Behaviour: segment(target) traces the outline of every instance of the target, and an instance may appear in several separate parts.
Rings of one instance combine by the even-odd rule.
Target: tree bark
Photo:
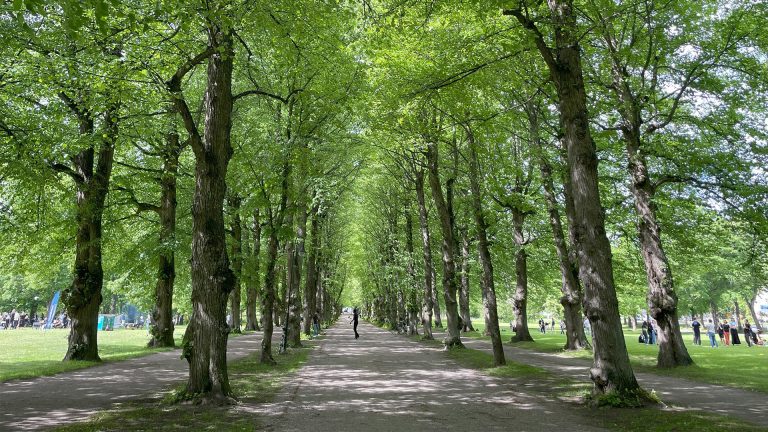
[[[93,146],[78,153],[72,160],[77,193],[76,222],[78,226],[76,234],[76,247],[73,283],[63,292],[63,301],[70,319],[70,332],[68,340],[68,347],[64,360],[76,360],[99,361],[97,337],[97,326],[99,309],[102,299],[103,276],[102,257],[102,218],[111,175],[118,124],[116,108],[109,108],[104,115],[104,131],[98,154],[98,161],[94,161],[96,152]],[[79,111],[79,131],[81,136],[93,134],[93,121],[85,111]]]
[[[157,210],[160,220],[160,246],[159,263],[155,293],[155,305],[152,315],[152,322],[150,330],[151,338],[148,343],[148,347],[171,347],[175,346],[174,335],[174,326],[172,314],[172,304],[175,279],[175,237],[177,197],[177,181],[179,157],[183,147],[179,142],[179,134],[170,132],[166,137],[166,144],[164,150],[164,160],[163,173],[161,179],[161,198],[160,205]]]
[[[432,332],[433,292],[433,263],[431,249],[431,241],[429,229],[429,223],[425,201],[424,180],[424,170],[417,170],[414,176],[418,207],[424,265],[424,292],[422,314],[423,334],[422,338],[428,340],[434,339]]]
[[[751,298],[745,300],[748,306],[749,311],[754,323],[753,329],[758,330],[762,329],[762,327],[754,306],[755,306],[756,296],[752,296]]]
[[[738,301],[734,299],[734,309],[736,320],[738,333],[743,331],[740,308],[739,309]]]
[[[427,142],[427,148],[426,152],[429,174],[429,182],[432,195],[439,218],[443,239],[442,248],[443,276],[442,283],[447,319],[447,330],[444,344],[446,348],[463,347],[460,336],[460,330],[458,326],[458,310],[456,297],[458,288],[456,278],[455,253],[457,249],[451,215],[440,182],[438,160],[438,144],[434,142]]]
[[[303,330],[306,335],[310,335],[312,331],[313,318],[317,311],[316,301],[317,275],[317,256],[320,246],[320,216],[318,215],[319,207],[316,203],[312,208],[310,214],[311,239],[310,248],[307,259],[306,275],[305,282],[303,299],[304,315]]]
[[[234,287],[230,295],[230,307],[231,319],[230,326],[233,333],[241,333],[241,300],[242,262],[242,227],[240,213],[241,198],[234,194],[229,196],[228,201],[232,214],[232,226],[231,228],[232,242],[231,248],[232,252],[232,268],[234,275]]]
[[[513,225],[515,242],[517,247],[515,255],[516,288],[514,297],[515,327],[515,335],[511,338],[512,342],[529,341],[534,341],[528,328],[527,305],[528,284],[527,267],[527,254],[525,246],[526,242],[524,238],[523,225],[526,215],[524,212],[512,206]]]
[[[495,365],[498,366],[506,364],[500,333],[492,262],[487,234],[487,225],[482,206],[482,192],[479,161],[473,135],[467,126],[469,141],[470,190],[472,197],[472,207],[478,243],[477,247],[479,260],[482,268],[482,283],[484,314],[486,332],[491,338]]]
[[[538,154],[539,165],[542,181],[544,195],[551,229],[560,267],[562,296],[560,302],[564,309],[564,318],[566,330],[566,337],[565,350],[579,350],[589,347],[584,330],[582,318],[582,289],[578,277],[578,270],[571,257],[565,237],[558,208],[552,173],[552,168],[544,152],[540,142],[538,112],[536,108],[531,101],[526,108],[529,119],[531,139],[535,150]]]
[[[533,35],[536,46],[546,63],[557,92],[561,124],[567,151],[576,222],[574,229],[577,246],[580,279],[584,285],[584,309],[592,327],[594,362],[590,372],[595,394],[631,394],[638,390],[639,386],[630,365],[620,320],[612,267],[610,244],[607,238],[598,185],[598,161],[595,146],[590,133],[585,90],[580,54],[579,34],[572,0],[548,0],[554,32],[555,49],[550,48],[535,23],[520,9],[504,12],[514,16]]]
[[[288,342],[291,347],[301,347],[301,323],[300,316],[302,308],[301,301],[301,279],[307,219],[307,213],[306,204],[303,199],[298,202],[296,209],[298,213],[298,219],[296,229],[296,236],[294,241],[286,243],[286,256],[287,262],[286,266],[287,278],[286,308],[287,308],[286,321],[288,333],[287,338]]]
[[[267,251],[265,271],[264,292],[262,298],[262,308],[261,312],[263,319],[262,323],[263,333],[260,361],[261,363],[274,365],[276,362],[272,355],[272,338],[274,330],[275,296],[276,270],[275,270],[279,248],[278,233],[278,226],[274,222],[270,222],[269,238],[267,247]]]
[[[185,349],[190,366],[186,394],[201,395],[208,399],[221,401],[230,397],[231,391],[228,379],[226,357],[229,328],[226,323],[226,312],[227,300],[235,282],[235,277],[230,267],[227,253],[223,209],[226,192],[226,176],[228,164],[233,152],[230,140],[233,102],[231,90],[233,59],[233,51],[231,30],[223,30],[217,25],[211,24],[208,29],[208,44],[214,51],[209,58],[207,72],[207,85],[204,104],[205,114],[204,139],[192,141],[196,161],[195,170],[195,188],[192,212],[193,223],[192,232],[192,316],[185,335]]]
[[[469,277],[470,267],[470,239],[465,228],[461,233],[462,242],[461,255],[462,259],[461,268],[461,279],[459,295],[459,306],[462,323],[462,331],[464,332],[475,331],[474,327],[472,326],[469,301],[470,303],[470,281]]]
[[[245,330],[258,331],[260,330],[259,322],[257,314],[259,293],[260,263],[261,235],[260,214],[259,209],[255,209],[253,216],[253,220],[251,230],[253,246],[252,250],[250,276],[246,281],[246,325]]]

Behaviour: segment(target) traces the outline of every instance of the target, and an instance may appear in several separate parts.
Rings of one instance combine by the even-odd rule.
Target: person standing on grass
[[[746,342],[748,346],[748,347],[752,347],[752,334],[751,326],[748,320],[745,320],[743,329]]]
[[[726,319],[724,320],[721,326],[722,332],[723,332],[724,342],[726,346],[730,346],[730,334],[731,336],[730,330],[730,326]]]
[[[357,330],[359,319],[359,313],[357,308],[353,308],[353,316],[351,322],[353,324],[353,328],[355,337],[355,339],[358,339],[359,337]]]
[[[648,323],[645,319],[642,323],[641,328],[641,334],[643,342],[643,343],[648,344],[649,339],[648,330]]]
[[[693,330],[694,338],[693,344],[697,345],[701,345],[701,340],[700,329],[701,325],[697,319],[698,318],[694,317],[691,325]]]
[[[565,334],[565,321],[561,319],[560,322],[560,334]]]
[[[721,344],[724,344],[724,334],[722,326],[723,325],[717,324],[717,328],[716,330]]]
[[[14,309],[12,313],[13,317],[12,316],[13,323],[13,327],[14,329],[18,329],[20,322],[20,313]]]
[[[729,325],[730,325],[731,341],[731,345],[739,345],[741,344],[739,335],[738,330],[738,325],[734,318],[732,319]]]
[[[706,326],[708,336],[710,340],[710,343],[711,347],[718,347],[717,341],[715,339],[715,326],[712,319],[709,319],[709,321]]]

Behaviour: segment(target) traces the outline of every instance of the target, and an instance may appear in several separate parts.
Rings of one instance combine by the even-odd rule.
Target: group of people
[[[539,323],[539,329],[541,333],[546,333],[548,324],[550,327],[550,331],[554,331],[555,325],[555,320],[553,317],[551,323],[549,323],[542,318],[540,318]]]
[[[652,319],[642,321],[641,330],[641,334],[639,337],[639,342],[652,345],[655,345],[657,341],[657,336],[658,334]]]
[[[45,315],[31,314],[23,313],[15,309],[11,310],[13,311],[0,313],[0,329],[8,330],[9,329],[17,329],[21,327],[42,327],[45,319]],[[66,328],[69,324],[69,319],[66,313],[61,313],[58,317],[52,321],[51,326],[54,328]]]
[[[725,346],[741,344],[738,329],[738,325],[735,320],[729,321],[725,320],[720,324],[716,324],[711,318],[704,325],[710,342],[710,346],[714,348],[719,346],[718,342],[715,336],[717,335],[721,344]],[[764,343],[759,334],[752,326],[747,319],[745,320],[743,328],[744,339],[749,347],[753,345],[763,345]],[[691,324],[694,335],[694,344],[701,345],[701,329],[702,325],[695,316]]]

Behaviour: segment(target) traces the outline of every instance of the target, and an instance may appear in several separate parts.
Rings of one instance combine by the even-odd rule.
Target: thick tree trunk
[[[612,268],[610,244],[606,236],[604,217],[598,186],[598,161],[595,146],[590,133],[586,101],[586,95],[580,56],[579,34],[572,0],[549,0],[549,4],[554,32],[555,49],[550,48],[533,21],[519,9],[506,12],[515,16],[522,25],[532,33],[537,47],[545,61],[557,91],[560,116],[567,153],[575,213],[575,224],[574,229],[577,246],[580,279],[584,285],[584,309],[592,328],[594,361],[590,372],[595,394],[631,394],[640,389],[630,364],[620,321]]]
[[[102,218],[105,200],[108,192],[114,154],[114,146],[117,135],[117,113],[110,109],[105,112],[103,140],[100,145],[97,163],[94,159],[95,155],[94,147],[86,148],[72,159],[77,188],[76,222],[78,226],[76,234],[76,247],[73,283],[63,292],[63,301],[70,319],[70,332],[68,340],[68,348],[63,360],[78,360],[99,361],[97,338],[97,326],[99,309],[102,299],[103,274],[102,261]],[[80,124],[80,134],[84,136],[93,133],[93,120],[81,113]]]
[[[755,309],[756,296],[752,296],[751,298],[745,300],[748,306],[749,311],[754,323],[752,327],[756,330],[763,329]]]
[[[182,147],[179,143],[179,135],[175,133],[169,133],[166,138],[163,173],[161,179],[161,199],[158,213],[160,220],[160,246],[159,263],[155,293],[155,305],[152,315],[152,324],[150,330],[151,338],[148,344],[149,347],[171,347],[175,346],[174,335],[174,326],[172,314],[172,304],[175,279],[175,230],[176,222],[178,162]]]
[[[447,320],[447,330],[444,344],[446,348],[463,347],[460,336],[460,331],[458,324],[457,285],[455,260],[456,244],[451,215],[440,182],[438,162],[438,144],[434,142],[428,142],[426,151],[429,170],[429,183],[436,209],[439,217],[441,230],[443,235],[442,251],[443,273],[442,281]]]
[[[276,270],[275,270],[279,248],[278,233],[278,226],[271,221],[267,251],[265,271],[264,291],[262,298],[262,308],[261,312],[263,319],[262,323],[263,331],[263,336],[262,340],[260,362],[274,365],[276,363],[272,355],[272,340],[274,328],[275,298]]]
[[[432,332],[433,292],[433,265],[431,249],[431,241],[429,229],[429,222],[426,208],[424,186],[424,171],[418,170],[415,174],[415,185],[419,214],[419,218],[424,265],[424,292],[422,313],[423,335],[423,339],[431,340],[434,339]]]
[[[310,249],[307,258],[306,274],[303,299],[303,307],[304,313],[303,330],[306,335],[310,335],[312,330],[313,318],[317,311],[316,301],[317,275],[317,257],[320,246],[320,217],[318,214],[319,209],[318,205],[313,205],[311,212],[310,222],[311,232],[311,236]]]
[[[476,230],[478,243],[477,247],[479,260],[482,268],[482,277],[481,281],[483,295],[484,317],[486,328],[486,332],[491,338],[495,365],[500,366],[506,363],[500,332],[497,308],[492,262],[487,234],[487,225],[482,206],[482,188],[480,182],[480,169],[473,135],[470,128],[466,128],[470,139],[469,145],[470,161],[470,189],[472,197],[472,207]]]
[[[734,300],[734,310],[736,319],[737,327],[738,332],[742,333],[743,329],[741,317],[741,314],[738,302],[737,300]]]
[[[564,309],[564,318],[566,330],[566,337],[565,350],[579,350],[589,347],[584,330],[582,315],[582,289],[578,277],[578,271],[575,264],[572,260],[565,237],[558,208],[552,173],[552,168],[544,153],[540,143],[538,115],[537,108],[530,102],[527,111],[529,118],[531,139],[538,154],[539,166],[542,179],[543,191],[548,212],[551,231],[559,262],[562,285],[560,302]]]
[[[518,249],[515,254],[516,291],[514,296],[515,330],[515,335],[511,338],[512,342],[529,341],[534,341],[528,328],[527,305],[528,284],[527,267],[527,253],[525,247],[526,243],[524,237],[523,226],[525,215],[522,211],[513,208],[513,221],[515,237],[515,242]]]
[[[462,246],[461,253],[462,257],[461,272],[461,279],[459,297],[460,314],[462,322],[462,331],[467,332],[475,330],[471,323],[470,304],[470,281],[469,277],[470,267],[470,242],[466,230],[462,230]]]
[[[230,311],[231,315],[230,326],[233,333],[241,333],[241,296],[242,264],[242,228],[240,212],[241,197],[232,195],[227,199],[232,213],[232,225],[231,229],[232,241],[232,268],[234,275],[234,286],[230,296]]]
[[[304,246],[306,234],[307,214],[306,203],[302,200],[297,204],[298,219],[296,229],[296,239],[292,242],[288,242],[286,246],[286,255],[287,263],[286,267],[287,281],[287,290],[286,299],[287,315],[286,313],[288,335],[287,336],[288,344],[292,347],[301,347],[301,322],[300,315],[302,310],[301,297],[301,281],[302,267],[304,252]]]
[[[227,167],[233,151],[230,143],[232,104],[231,83],[234,54],[231,33],[212,25],[208,30],[208,41],[214,52],[209,59],[207,74],[208,83],[205,95],[205,119],[204,138],[192,144],[196,156],[195,177],[195,188],[192,215],[193,220],[191,273],[192,279],[192,315],[185,339],[189,363],[189,378],[185,392],[190,395],[201,395],[212,400],[225,400],[231,393],[228,377],[226,357],[229,328],[226,323],[227,300],[235,282],[235,277],[230,267],[227,253],[223,209],[226,192],[226,179]]]
[[[259,209],[255,209],[253,216],[253,220],[251,230],[253,246],[252,248],[250,276],[246,282],[246,325],[245,330],[258,331],[260,330],[259,322],[257,312],[259,301],[260,260],[261,238],[261,230]]]
[[[719,323],[719,319],[718,316],[719,314],[717,305],[714,300],[710,299],[710,311],[712,319],[716,327]]]

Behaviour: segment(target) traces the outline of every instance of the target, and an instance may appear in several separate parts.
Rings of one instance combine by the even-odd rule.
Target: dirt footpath
[[[0,431],[26,431],[46,429],[55,426],[84,420],[98,411],[110,408],[114,403],[146,399],[174,385],[185,381],[188,375],[187,361],[180,359],[179,349],[134,359],[111,363],[71,372],[62,373],[54,376],[10,381],[0,384]],[[239,358],[260,349],[261,333],[245,335],[230,339],[228,343],[228,360]]]
[[[593,427],[584,410],[578,411],[567,404],[525,392],[522,386],[516,388],[513,380],[499,380],[460,366],[436,349],[361,322],[359,327],[360,339],[354,340],[351,326],[343,318],[327,332],[327,336],[320,341],[307,362],[284,388],[277,401],[262,413],[267,414],[265,430],[287,432],[361,430],[368,432],[387,431],[544,431],[570,430],[589,431],[604,430]]]

